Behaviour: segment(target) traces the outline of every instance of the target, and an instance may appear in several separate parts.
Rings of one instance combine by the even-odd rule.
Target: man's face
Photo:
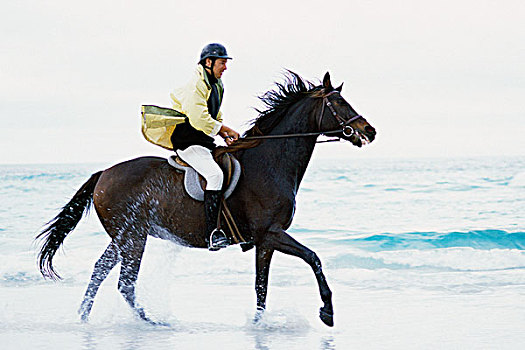
[[[227,69],[227,59],[222,58],[217,58],[213,67],[213,72],[214,76],[218,79],[222,77],[223,72]],[[211,59],[210,61],[210,66],[211,64]]]

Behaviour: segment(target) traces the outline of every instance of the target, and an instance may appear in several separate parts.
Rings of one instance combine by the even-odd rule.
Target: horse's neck
[[[252,149],[246,151],[243,163],[247,165],[250,164],[250,168],[254,170],[249,176],[263,176],[267,182],[269,178],[273,179],[282,186],[287,187],[280,189],[284,191],[292,189],[294,196],[297,191],[304,175],[313,152],[317,138],[317,136],[312,136],[308,137],[296,137],[266,140],[260,145]],[[269,134],[289,134],[313,132],[314,125],[313,118],[313,110],[303,104],[295,108],[291,108],[281,121]]]

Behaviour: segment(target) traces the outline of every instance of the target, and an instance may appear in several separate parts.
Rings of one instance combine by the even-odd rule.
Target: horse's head
[[[320,113],[317,118],[318,127],[320,131],[331,131],[340,129],[342,131],[334,135],[338,137],[349,141],[356,146],[360,147],[364,144],[370,143],[375,139],[376,133],[375,128],[370,125],[365,118],[358,114],[346,100],[340,95],[343,84],[336,88],[333,88],[328,71],[324,77],[322,87],[320,91],[320,96],[323,100],[323,105]]]

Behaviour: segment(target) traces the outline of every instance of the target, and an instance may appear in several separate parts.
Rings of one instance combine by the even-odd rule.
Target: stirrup
[[[224,248],[230,245],[225,233],[222,230],[215,228],[210,235],[208,243],[208,249],[211,251],[216,251],[222,248]],[[214,234],[215,236],[215,243],[214,240]],[[216,236],[219,235],[219,237]]]

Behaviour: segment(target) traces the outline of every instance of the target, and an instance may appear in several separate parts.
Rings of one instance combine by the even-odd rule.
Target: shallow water
[[[525,341],[525,227],[525,157],[504,158],[401,160],[313,160],[299,192],[296,215],[289,234],[318,253],[333,294],[335,311],[335,328],[327,328],[317,317],[321,303],[314,275],[305,262],[276,253],[271,268],[267,313],[258,325],[251,324],[255,309],[253,250],[243,254],[237,246],[214,253],[180,247],[165,241],[149,238],[137,287],[138,301],[155,320],[166,322],[170,326],[150,326],[136,320],[116,289],[118,267],[104,282],[97,296],[89,324],[81,324],[76,313],[95,262],[110,241],[92,212],[67,239],[54,264],[65,279],[57,283],[43,280],[36,267],[34,236],[57,212],[100,165],[48,165],[42,166],[2,165],[0,170],[0,339],[3,349],[47,348],[92,349],[226,348],[231,349],[464,348],[491,348],[518,349]]]

